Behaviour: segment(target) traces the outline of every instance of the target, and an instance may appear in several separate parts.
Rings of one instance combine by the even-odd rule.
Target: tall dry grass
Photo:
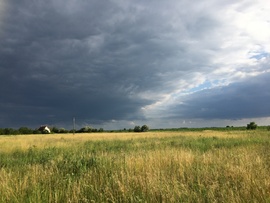
[[[129,133],[107,134],[47,135],[0,137],[1,148],[0,153],[0,202],[270,202],[270,160],[269,137],[268,132],[250,132],[244,131],[235,133],[225,132],[205,131],[207,132],[161,132],[138,134]]]
[[[55,134],[31,135],[1,136],[0,139],[0,152],[11,152],[16,150],[20,150],[25,151],[32,147],[44,148],[51,147],[70,147],[77,144],[88,141],[97,141],[120,140],[130,140],[146,138],[155,138],[178,137],[180,136],[185,137],[206,137],[229,138],[242,138],[249,137],[252,132],[246,131],[227,131],[223,132],[221,131],[205,130],[201,132],[191,132],[187,131],[181,132],[158,132],[136,133],[83,133],[72,135],[74,134]]]

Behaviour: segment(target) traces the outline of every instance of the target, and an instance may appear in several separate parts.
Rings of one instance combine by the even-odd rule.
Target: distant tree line
[[[218,130],[230,129],[233,130],[245,130],[243,129],[252,130],[256,130],[257,128],[261,129],[265,129],[270,131],[270,126],[259,126],[254,122],[250,122],[246,127],[242,126],[242,127],[227,126],[223,128],[219,127],[205,128],[187,128],[157,129],[152,129],[152,131],[194,131],[211,129]],[[47,133],[37,129],[33,129],[26,127],[21,127],[17,129],[9,128],[0,128],[0,135],[16,135],[39,134],[43,134]],[[67,130],[63,128],[58,128],[54,126],[54,127],[50,127],[51,133],[61,134],[61,133],[65,134],[70,133],[89,133],[102,132],[106,132],[103,128],[96,129],[89,126],[84,127],[78,130]],[[135,126],[132,130],[132,128],[127,129],[125,128],[121,130],[114,130],[106,131],[107,132],[146,132],[150,130],[148,126],[146,125],[142,125],[144,126]]]
[[[37,129],[33,129],[26,127],[20,127],[19,129],[7,128],[0,128],[0,135],[17,135],[38,134],[47,134],[48,132]],[[67,130],[63,128],[58,128],[54,126],[50,128],[51,133],[59,134],[76,133],[89,133],[102,132],[106,131],[102,128],[97,129],[92,127],[88,126],[81,128],[78,130]],[[141,126],[143,127],[137,126],[135,126],[134,129],[128,129],[127,131],[125,127],[124,130],[120,130],[110,131],[108,132],[120,132],[124,131],[133,132],[147,132],[149,129],[150,128],[146,125]]]
[[[84,133],[99,132],[104,132],[104,129],[102,128],[98,128],[100,129],[93,128],[89,126],[85,126],[87,127],[84,127],[79,130],[75,131],[77,133]]]
[[[0,128],[0,135],[12,135],[27,134],[42,134],[42,132],[37,129],[34,130],[30,128],[26,127],[20,127],[19,129],[7,128]]]
[[[0,128],[0,135],[18,135],[37,134],[46,134],[47,132],[38,129],[33,129],[26,127],[20,127],[19,129],[7,128]],[[53,127],[49,130],[51,130],[51,133],[69,133],[70,131],[63,128],[59,128]]]
[[[0,128],[0,135],[17,135],[38,134],[47,134],[47,132],[39,130],[40,129],[33,129],[26,127],[20,127],[19,129],[7,128]],[[73,130],[67,130],[63,128],[52,127],[51,129],[50,127],[51,133],[61,134],[72,133],[73,133]],[[104,131],[103,128],[98,129],[92,128],[88,128],[84,127],[79,130],[75,130],[75,133],[98,132],[102,132]]]

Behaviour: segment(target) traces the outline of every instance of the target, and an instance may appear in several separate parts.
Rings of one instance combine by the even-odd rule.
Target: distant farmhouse
[[[43,133],[51,133],[51,132],[48,126],[44,125],[45,126],[41,126],[37,129]]]

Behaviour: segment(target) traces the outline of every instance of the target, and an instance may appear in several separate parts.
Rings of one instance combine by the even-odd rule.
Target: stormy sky
[[[76,117],[77,128],[88,125],[93,127],[109,129],[132,128],[136,125],[148,124],[152,128],[181,127],[204,127],[234,125],[245,125],[251,121],[255,121],[260,125],[270,125],[270,0],[244,0],[240,1],[228,0],[219,1],[211,0],[168,0],[164,1],[158,0],[45,0],[0,0],[0,127],[16,127],[26,126],[34,128],[44,124],[72,129],[72,117]]]

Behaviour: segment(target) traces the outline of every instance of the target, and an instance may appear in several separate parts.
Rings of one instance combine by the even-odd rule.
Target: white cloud
[[[180,60],[177,61],[176,57],[166,64],[180,64],[179,68],[182,72],[175,71],[168,73],[163,73],[163,78],[170,78],[169,82],[163,82],[174,88],[168,89],[168,92],[161,95],[162,99],[156,100],[155,103],[148,105],[143,109],[147,118],[155,119],[153,118],[173,117],[174,113],[168,113],[173,106],[177,105],[181,108],[186,108],[182,104],[187,92],[194,90],[199,91],[204,89],[206,80],[210,84],[209,88],[220,86],[226,86],[232,83],[237,82],[241,79],[257,76],[267,72],[267,67],[263,64],[269,64],[268,56],[269,50],[270,29],[269,22],[269,15],[266,15],[270,10],[266,2],[258,2],[260,3],[242,4],[229,4],[225,7],[217,11],[211,10],[216,8],[216,5],[208,9],[212,16],[217,18],[220,24],[214,27],[210,27],[211,31],[208,32],[208,39],[202,35],[198,34],[195,39],[191,40],[187,37],[186,45],[185,49],[188,49],[188,55],[179,55]],[[196,63],[191,66],[194,70],[190,69],[189,74],[181,64],[182,58],[186,57],[182,62],[187,63],[189,59],[189,55]],[[205,57],[204,60],[200,61],[199,54]],[[193,14],[193,20],[201,17]],[[181,117],[185,117],[185,115],[178,115]],[[256,58],[253,56],[259,56]]]

